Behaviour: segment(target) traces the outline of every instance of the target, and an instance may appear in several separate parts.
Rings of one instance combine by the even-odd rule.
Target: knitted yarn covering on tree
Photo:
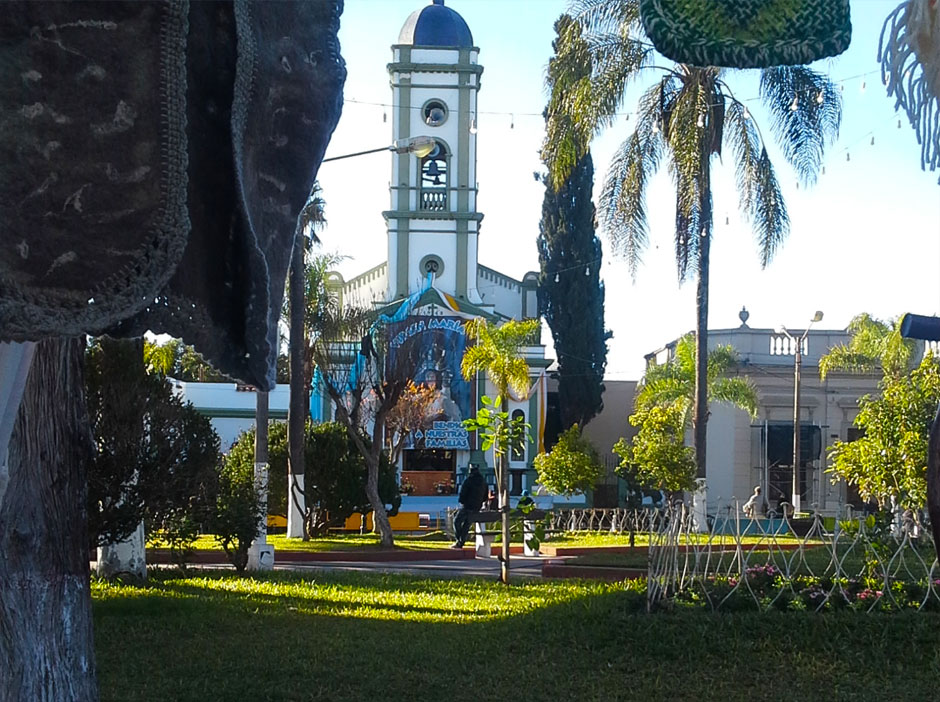
[[[336,39],[343,0],[303,3],[193,2],[182,0],[92,3],[20,1],[5,3],[0,18],[0,278],[0,341],[86,334],[138,336],[148,329],[184,339],[220,371],[266,390],[274,385],[278,319],[296,223],[341,110],[345,69]]]
[[[940,167],[940,3],[936,0],[910,0],[899,5],[887,18],[882,31],[878,55],[882,65],[882,77],[889,95],[896,98],[896,107],[904,110],[917,134],[918,141],[921,146],[921,167],[932,171]]]
[[[641,18],[645,30],[658,51],[674,61],[700,66],[720,66],[746,68],[804,64],[823,58],[840,54],[848,48],[851,37],[849,0],[670,0],[639,0]]]

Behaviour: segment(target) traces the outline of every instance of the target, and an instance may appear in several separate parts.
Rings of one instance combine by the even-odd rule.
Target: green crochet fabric
[[[842,53],[848,47],[851,36],[849,0],[639,0],[641,17],[646,32],[659,52],[674,61],[702,66],[708,65],[747,68],[802,64]]]

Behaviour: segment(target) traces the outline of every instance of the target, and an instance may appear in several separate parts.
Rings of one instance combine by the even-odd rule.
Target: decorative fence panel
[[[867,611],[887,609],[940,609],[940,567],[937,562],[931,532],[923,520],[910,513],[886,517],[864,516],[847,520],[796,519],[783,515],[752,519],[744,516],[738,504],[726,506],[706,525],[698,525],[689,506],[680,503],[663,509],[557,509],[550,513],[549,528],[554,532],[632,534],[638,548],[648,548],[648,605],[651,610],[671,606],[678,601],[697,601],[715,610],[746,609],[807,609],[816,611],[846,607]]]
[[[670,605],[677,599],[701,601],[714,610],[737,608],[819,610],[846,607],[868,611],[884,609],[940,609],[940,575],[931,534],[911,517],[880,521],[872,517],[832,521],[828,529],[823,519],[794,520],[786,516],[758,519],[743,517],[736,505],[722,511],[706,529],[700,529],[689,509],[682,504],[666,508],[656,530],[650,533],[648,584],[648,606],[651,610]]]

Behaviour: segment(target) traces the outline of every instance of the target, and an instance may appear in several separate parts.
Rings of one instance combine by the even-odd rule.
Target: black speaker
[[[903,337],[929,341],[940,341],[940,318],[912,314],[908,313],[904,317],[901,324],[901,334]]]

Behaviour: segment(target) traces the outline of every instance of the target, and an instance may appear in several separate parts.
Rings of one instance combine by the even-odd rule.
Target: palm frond
[[[707,361],[707,376],[710,381],[717,379],[725,375],[734,369],[739,365],[739,355],[736,349],[730,345],[719,345],[709,351]]]
[[[658,105],[660,93],[664,86],[660,83],[648,90],[641,101],[635,131],[618,149],[605,176],[599,200],[599,211],[602,227],[611,244],[612,251],[626,260],[631,273],[635,278],[642,255],[648,244],[648,223],[645,199],[647,185],[659,166],[663,150],[663,140],[657,126],[660,120]]]
[[[820,378],[825,379],[831,372],[842,371],[853,373],[875,372],[879,366],[877,358],[861,352],[853,351],[848,345],[838,345],[830,348],[827,354],[821,357],[819,363]]]
[[[761,99],[771,114],[771,128],[786,158],[794,167],[801,182],[811,184],[816,181],[826,146],[837,140],[842,116],[842,102],[840,93],[829,78],[804,66],[778,66],[761,71],[760,90]]]
[[[639,9],[639,2],[635,0],[573,0],[569,7],[569,13],[587,32],[609,32],[613,28],[622,28],[630,30],[636,34],[642,34]]]
[[[321,242],[316,234],[326,226],[325,211],[325,202],[319,182],[315,181],[313,185],[307,200],[298,217],[297,230],[304,235],[304,239],[317,244]]]
[[[748,412],[752,419],[758,416],[758,391],[750,378],[738,377],[733,378],[717,378],[709,384],[709,395],[710,401],[727,402]]]
[[[746,108],[739,101],[731,100],[725,114],[726,121],[725,138],[731,145],[735,161],[736,181],[741,207],[748,219],[753,224],[758,244],[762,266],[766,267],[789,232],[789,219],[784,200],[770,160],[762,145],[758,131],[747,114]]]
[[[606,25],[592,21],[584,25],[564,14],[556,23],[555,55],[548,64],[546,81],[550,96],[546,112],[546,135],[541,156],[548,167],[550,180],[556,189],[564,182],[581,157],[585,154],[592,138],[613,122],[622,103],[628,83],[647,62],[653,49],[634,38],[629,31],[622,31],[617,21]]]
[[[783,194],[775,174],[773,166],[766,149],[762,149],[756,168],[752,185],[754,202],[751,214],[751,219],[756,234],[762,267],[768,266],[777,250],[789,233],[790,221]]]

